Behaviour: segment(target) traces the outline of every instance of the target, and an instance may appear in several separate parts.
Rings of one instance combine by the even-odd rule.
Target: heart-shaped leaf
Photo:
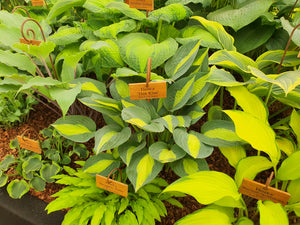
[[[51,178],[56,175],[61,169],[61,167],[57,164],[53,162],[52,164],[46,163],[48,164],[44,164],[40,171],[41,178],[47,182],[47,183],[51,183],[55,181],[55,180]]]
[[[300,158],[300,151],[297,151],[291,155],[283,161],[279,169],[278,168],[278,173],[276,178],[280,180],[294,180],[300,178],[300,166],[299,162]]]
[[[208,171],[209,169],[209,167],[205,159],[195,159],[187,155],[184,158],[177,160],[171,163],[170,166],[172,169],[178,176],[183,177],[193,174],[200,171]]]
[[[260,224],[263,225],[271,225],[269,224],[276,225],[288,225],[289,223],[288,217],[286,211],[281,204],[277,203],[273,203],[272,201],[266,201],[262,202],[260,199],[257,203],[259,212],[260,214]]]
[[[153,159],[154,159],[162,163],[167,163],[175,161],[185,156],[186,154],[186,152],[177,145],[174,145],[170,148],[167,143],[163,142],[156,142],[150,146],[149,149],[149,153]]]
[[[141,150],[146,146],[146,142],[144,140],[140,143],[141,142],[129,141],[128,141],[120,146],[119,145],[118,151],[121,158],[126,165],[129,165],[133,154]]]
[[[25,180],[17,180],[17,179],[10,182],[7,187],[7,191],[10,197],[14,199],[19,199],[25,194],[29,191],[30,187],[29,186]]]

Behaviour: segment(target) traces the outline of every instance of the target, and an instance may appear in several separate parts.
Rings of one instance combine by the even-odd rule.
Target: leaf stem
[[[283,108],[273,114],[269,116],[269,120],[270,119],[280,114],[286,110],[290,108],[290,106],[287,106]]]
[[[285,191],[288,184],[288,181],[283,181],[281,189],[283,191]]]
[[[268,105],[268,103],[272,90],[274,84],[272,84],[274,83],[270,84],[267,95],[265,101],[265,105]]]
[[[223,104],[224,92],[224,87],[221,87],[220,90],[220,107],[223,108]]]
[[[156,41],[157,39],[157,43],[159,43],[160,36],[162,25],[162,20],[160,19],[158,23],[158,28],[157,37]]]

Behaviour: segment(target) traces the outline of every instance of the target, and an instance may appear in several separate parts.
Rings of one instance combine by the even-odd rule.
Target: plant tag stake
[[[41,154],[41,150],[39,142],[25,137],[23,136],[17,136],[17,139],[21,148],[24,148],[31,151],[36,153]]]
[[[291,195],[288,193],[269,186],[271,180],[269,178],[266,183],[267,184],[263,184],[244,178],[242,184],[239,189],[239,192],[243,194],[259,200],[270,200],[274,202],[275,203],[279,203],[283,205],[284,206],[286,205]],[[272,173],[270,177],[272,176],[273,172]]]
[[[41,42],[42,41],[31,39],[26,40],[23,38],[19,38],[20,42],[21,43],[31,45],[35,45],[39,46]]]
[[[126,3],[129,4],[130,8],[134,8],[139,9],[150,11],[154,10],[154,5],[153,0],[125,0]]]
[[[44,5],[44,1],[42,0],[31,0],[32,6],[43,6]]]

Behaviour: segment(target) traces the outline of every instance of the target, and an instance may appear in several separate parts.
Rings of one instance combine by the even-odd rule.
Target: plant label
[[[36,153],[41,154],[41,150],[39,142],[22,136],[17,136],[17,139],[21,148],[24,148],[28,150],[32,151]]]
[[[134,8],[139,9],[150,11],[154,10],[154,5],[153,0],[126,0],[126,3],[128,3],[130,7],[130,8]]]
[[[39,46],[41,42],[42,41],[30,39],[28,41],[23,38],[19,38],[20,42],[21,43],[31,45],[35,45]]]
[[[297,58],[300,58],[300,50],[297,56]]]
[[[130,96],[131,100],[145,99],[166,98],[167,94],[166,87],[166,83],[165,81],[162,81],[158,82],[149,82],[147,87],[146,83],[135,83],[129,84],[129,86]]]
[[[284,206],[286,205],[291,195],[288,193],[265,185],[248,179],[244,177],[242,184],[239,189],[239,192],[243,194],[259,200],[270,200],[274,202],[275,203],[280,203]]]
[[[44,5],[44,1],[42,0],[31,0],[32,6],[43,6]]]
[[[128,193],[128,185],[125,184],[106,177],[100,175],[96,175],[96,186],[100,188],[114,193],[120,195],[124,197],[127,197]]]

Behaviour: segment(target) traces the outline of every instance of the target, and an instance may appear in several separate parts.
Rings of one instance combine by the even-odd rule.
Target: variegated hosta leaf
[[[51,41],[57,45],[67,45],[76,42],[81,38],[83,37],[83,35],[80,28],[76,27],[61,26],[54,34],[49,37],[49,41]]]
[[[273,93],[273,97],[277,99],[279,101],[285,104],[295,108],[300,109],[300,86],[297,86],[294,90],[290,92],[286,95],[282,89],[278,87],[276,92],[275,94],[275,90],[276,86],[272,88]]]
[[[277,145],[281,151],[282,151],[288,156],[289,156],[295,152],[296,150],[296,148],[295,143],[288,139],[283,137],[277,137],[276,140]]]
[[[132,19],[140,21],[146,18],[146,15],[139,10],[134,8],[130,8],[128,4],[121,2],[117,0],[118,1],[111,1],[111,3],[107,4],[106,7],[108,9],[115,9],[119,11],[121,13]]]
[[[166,62],[165,66],[165,70],[168,76],[169,77],[173,80],[175,80],[184,75],[186,71],[188,71],[194,60],[197,55],[198,50],[200,45],[200,41],[193,41],[195,42],[190,42],[180,47],[172,58]]]
[[[202,118],[205,114],[204,110],[197,104],[199,103],[194,103],[193,105],[189,106],[185,106],[180,112],[181,114],[189,116],[191,119],[191,120],[190,124],[194,124]]]
[[[137,191],[144,185],[152,181],[158,174],[161,170],[163,166],[163,164],[153,159],[148,152],[146,148],[143,150],[138,152],[133,155],[130,163],[126,169],[126,175],[127,173],[129,179],[133,185],[135,189],[135,191]]]
[[[209,167],[205,159],[195,159],[187,155],[185,157],[176,161],[171,163],[170,166],[171,168],[178,176],[183,177],[193,174],[200,171],[208,171],[209,169]]]
[[[81,85],[81,91],[79,95],[78,94],[78,98],[89,97],[93,95],[93,94],[102,95],[104,96],[106,93],[107,92],[106,87],[104,83],[99,81],[98,80],[84,77],[79,77],[81,78],[76,78],[76,79],[70,82],[70,84],[76,84],[80,83]]]
[[[121,111],[121,103],[118,101],[111,98],[100,95],[94,95],[94,93],[91,97],[87,97],[79,99],[82,103],[95,110],[109,116],[116,116],[120,115]]]
[[[189,77],[183,78],[179,80],[170,86],[167,91],[167,98],[164,99],[164,105],[166,109],[172,112],[177,110],[181,108],[186,104],[190,97],[192,93],[193,89],[193,85],[195,76],[191,76]]]
[[[205,158],[209,156],[213,151],[213,147],[208,145],[204,144],[201,137],[198,132],[194,131],[187,132],[186,129],[182,128],[176,128],[173,133],[173,136],[176,144],[179,146],[190,155],[194,158]]]
[[[117,43],[120,49],[120,53],[122,58],[130,67],[138,72],[145,72],[147,66],[148,58],[151,57],[151,69],[154,69],[162,64],[168,59],[174,55],[178,47],[177,43],[173,38],[169,38],[159,43],[158,44],[152,35],[144,33],[130,33],[119,39]]]
[[[188,194],[192,196],[201,204],[207,205],[214,203],[218,205],[223,206],[243,208],[242,200],[241,195],[238,191],[238,188],[233,179],[229,176],[224,173],[219,172],[215,171],[201,171],[191,175],[181,178],[174,182],[165,189],[162,193],[175,191],[182,192]]]
[[[238,162],[242,159],[246,157],[246,150],[241,146],[235,146],[231,147],[219,147],[219,148],[221,152],[227,159],[230,165],[234,167],[235,169],[237,166]]]
[[[188,116],[181,116],[167,115],[165,116],[155,120],[156,121],[158,121],[163,124],[164,127],[168,129],[172,134],[174,130],[177,127],[189,127],[191,123],[191,118]]]
[[[242,139],[250,143],[253,148],[259,151],[262,151],[266,153],[270,156],[271,160],[275,166],[278,162],[280,158],[280,151],[276,144],[275,138],[275,134],[272,128],[267,124],[248,113],[240,111],[230,110],[223,111],[233,120],[235,126],[236,134]]]
[[[212,120],[210,121],[206,121],[201,128],[201,132],[200,136],[201,136],[203,142],[207,144],[212,146],[225,147],[230,147],[237,146],[243,144],[244,141],[235,133],[235,129],[234,125],[231,121],[219,120]]]
[[[260,225],[271,225],[269,224],[276,225],[287,225],[290,223],[289,222],[286,210],[283,207],[280,203],[272,203],[274,202],[268,200],[263,202],[260,199],[257,203],[259,212],[260,214]]]
[[[133,154],[143,149],[146,145],[146,144],[145,140],[137,142],[135,141],[127,141],[127,142],[123,144],[118,147],[118,151],[121,158],[126,165],[129,165]]]
[[[188,3],[193,3],[198,4],[196,3],[201,3],[204,8],[205,8],[211,4],[211,0],[168,0],[165,4],[165,5],[169,5],[175,3],[179,3],[185,5],[190,4]]]
[[[209,87],[208,85],[208,88],[203,98],[199,101],[196,103],[202,108],[203,108],[209,103],[210,103],[218,92],[220,88],[220,86],[212,84],[211,83]]]
[[[105,122],[105,123],[110,125],[111,124],[117,125],[123,127],[127,126],[125,121],[121,118],[121,115],[117,115],[113,116],[113,115],[102,114],[103,118]]]
[[[60,118],[53,123],[52,126],[64,137],[73,141],[78,142],[85,142],[87,141],[95,135],[96,125],[94,121],[88,117],[84,116],[76,115],[69,115],[71,116],[67,116],[64,118]]]
[[[122,99],[130,96],[129,88],[128,84],[124,81],[120,79],[116,79],[109,87],[111,95],[112,95],[113,99],[120,100]]]
[[[155,119],[160,118],[160,117],[157,112],[156,109],[152,103],[153,102],[149,102],[145,99],[139,100],[132,100],[129,98],[124,98],[126,99],[122,99],[121,101],[124,108],[128,107],[135,106],[142,108],[147,111],[147,112],[151,117],[151,119]]]
[[[273,164],[266,157],[260,156],[250,156],[240,160],[238,164],[236,169],[235,180],[237,184],[238,188],[242,183],[243,179],[246,178],[252,180],[256,177],[257,174],[261,172],[269,169],[272,168]]]
[[[189,100],[188,99],[187,105],[191,105],[194,103],[199,101],[204,97],[211,85],[211,84],[207,82],[208,77],[209,79],[209,74],[206,72],[196,72],[195,74],[194,72],[195,80],[194,78],[193,90]]]
[[[131,131],[129,127],[121,128],[120,126],[112,125],[107,125],[100,129],[95,133],[95,145],[94,150],[96,154],[98,154],[103,151],[110,149],[112,149],[119,146],[125,142],[129,139],[131,135]]]
[[[149,153],[153,159],[154,159],[162,163],[167,163],[175,161],[185,156],[186,154],[186,152],[177,145],[172,145],[174,146],[169,147],[167,143],[163,142],[159,141],[161,142],[156,142],[149,147]]]
[[[283,17],[280,18],[280,19],[282,26],[289,34],[290,35],[292,34],[294,27],[292,26],[291,25],[288,20],[287,20]],[[300,32],[297,28],[294,32],[293,36],[292,37],[292,41],[298,46],[300,46]]]
[[[300,178],[300,162],[299,164],[300,158],[300,151],[297,151],[291,155],[283,161],[279,169],[278,168],[278,173],[276,177],[277,179],[282,180],[294,180]]]
[[[233,37],[225,31],[224,27],[219,23],[214,21],[211,21],[199,16],[194,16],[190,18],[193,19],[194,19],[201,23],[201,24],[207,32],[208,31],[221,45],[223,50],[224,49],[225,49],[229,51],[236,51],[236,49],[233,43],[234,41]]]
[[[244,85],[247,83],[243,82],[240,82],[236,81],[236,80],[232,74],[222,69],[218,69],[214,66],[213,66],[210,71],[209,76],[205,81],[219,86],[231,87]]]
[[[214,65],[221,66],[225,68],[231,69],[239,73],[250,73],[250,68],[249,70],[248,66],[255,67],[253,68],[257,67],[257,64],[250,58],[242,54],[235,51],[220,50],[211,55],[209,59],[209,64]]]
[[[87,173],[96,174],[98,174],[104,176],[108,176],[111,171],[116,168],[119,168],[120,164],[120,161],[116,160],[112,155],[113,154],[103,153],[99,153],[99,154],[91,156],[86,162],[83,167],[83,171]]]
[[[300,112],[299,110],[297,111],[294,109],[291,115],[290,123],[289,124],[293,130],[296,136],[298,145],[299,145],[299,149],[300,147]]]

